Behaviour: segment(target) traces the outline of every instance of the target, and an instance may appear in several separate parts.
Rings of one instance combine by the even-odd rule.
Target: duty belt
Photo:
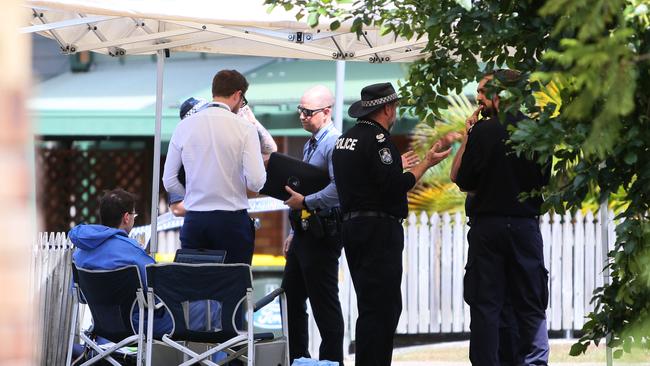
[[[387,218],[392,219],[402,223],[403,219],[387,213],[380,211],[352,211],[347,213],[343,214],[342,218],[344,222],[345,221],[356,218],[361,217],[366,217]]]

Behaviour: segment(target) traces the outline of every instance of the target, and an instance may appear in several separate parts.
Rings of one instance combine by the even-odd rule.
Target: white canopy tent
[[[428,38],[401,39],[390,35],[382,36],[378,28],[366,27],[360,36],[350,31],[352,23],[347,21],[334,31],[329,29],[330,21],[322,18],[318,27],[311,28],[304,18],[298,21],[294,12],[287,12],[280,6],[270,12],[262,0],[188,0],[184,1],[162,0],[67,0],[49,1],[25,0],[26,23],[30,25],[19,30],[23,33],[37,33],[55,40],[65,55],[90,50],[114,56],[157,54],[156,116],[154,134],[154,151],[151,216],[151,252],[157,252],[157,237],[158,197],[160,174],[160,138],[162,105],[164,57],[170,52],[198,52],[291,58],[330,60],[337,61],[335,123],[340,129],[342,118],[344,61],[383,62],[407,62],[423,57],[422,51]]]

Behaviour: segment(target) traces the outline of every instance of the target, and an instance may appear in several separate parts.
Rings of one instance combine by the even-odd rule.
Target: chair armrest
[[[283,293],[284,293],[284,289],[282,288],[278,288],[268,294],[261,299],[256,302],[254,306],[254,311],[256,311],[262,308],[267,305],[271,302],[278,296]]]

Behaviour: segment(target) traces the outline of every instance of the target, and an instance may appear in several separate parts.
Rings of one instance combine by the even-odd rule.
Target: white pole
[[[159,200],[160,161],[161,151],[161,126],[162,114],[163,92],[163,78],[165,51],[160,49],[157,53],[157,73],[156,96],[155,122],[154,141],[154,151],[152,185],[151,214],[151,232],[149,252],[153,254],[157,253],[157,244],[158,240],[157,229],[157,224]]]
[[[343,106],[344,92],[345,66],[345,61],[336,61],[336,77],[335,94],[334,117],[334,125],[339,131],[343,132],[342,127]]]
[[[603,262],[603,266],[607,264],[609,259],[608,255],[609,249],[609,220],[608,199],[605,199],[601,204],[599,209],[601,228],[601,246]],[[608,334],[606,338],[606,360],[607,366],[613,366],[612,348],[608,344],[611,339],[611,335]],[[603,268],[603,282],[604,286],[608,286],[610,283],[610,271],[609,267]]]

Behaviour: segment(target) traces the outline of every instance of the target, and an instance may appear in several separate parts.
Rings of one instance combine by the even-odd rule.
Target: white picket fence
[[[38,365],[65,365],[72,312],[72,301],[71,290],[72,276],[70,264],[73,246],[64,233],[39,233],[32,248],[32,268],[30,282],[30,292],[33,297],[33,304],[37,310],[35,316],[35,324],[37,331],[34,347],[35,359],[40,360]]]
[[[403,309],[397,330],[397,334],[435,334],[461,333],[469,331],[469,310],[463,299],[463,278],[468,246],[466,238],[468,229],[464,215],[412,213],[405,223],[405,246],[403,257],[402,299]],[[586,315],[594,309],[590,302],[593,290],[603,284],[602,270],[604,262],[602,254],[601,224],[591,211],[583,216],[579,211],[575,216],[544,215],[539,221],[544,243],[545,266],[549,271],[549,306],[547,313],[549,330],[568,332],[581,329]],[[69,311],[68,289],[65,285],[69,280],[70,244],[64,234],[40,234],[35,245],[33,292],[39,294],[39,318],[45,332],[39,346],[48,350],[48,358],[60,359],[62,350],[52,346],[58,335],[66,331]],[[345,325],[345,348],[355,340],[355,324],[357,316],[356,299],[344,253],[340,259],[339,290]],[[158,233],[161,252],[172,252],[179,246],[178,229]],[[310,352],[317,357],[320,337],[310,310]],[[610,211],[608,223],[608,246],[610,250],[615,240],[613,215]],[[54,314],[65,314],[62,318]]]
[[[468,247],[466,218],[459,213],[451,215],[446,213],[428,215],[422,212],[418,214],[411,213],[405,223],[405,247],[403,255],[403,268],[402,289],[403,309],[397,330],[397,334],[469,333],[469,309],[463,300],[463,279]],[[604,263],[602,255],[601,224],[591,211],[584,215],[579,211],[575,216],[545,215],[540,218],[540,227],[544,243],[545,266],[549,271],[549,306],[547,312],[549,330],[570,331],[581,329],[587,314],[594,309],[590,302],[593,290],[603,284],[602,270]],[[355,339],[354,325],[357,317],[356,299],[346,262],[342,255],[340,270],[340,294],[346,327],[346,345]],[[320,339],[313,319],[310,325],[312,329],[311,349],[316,355]],[[608,224],[609,240],[607,244],[610,250],[615,240],[613,213],[609,212]]]

